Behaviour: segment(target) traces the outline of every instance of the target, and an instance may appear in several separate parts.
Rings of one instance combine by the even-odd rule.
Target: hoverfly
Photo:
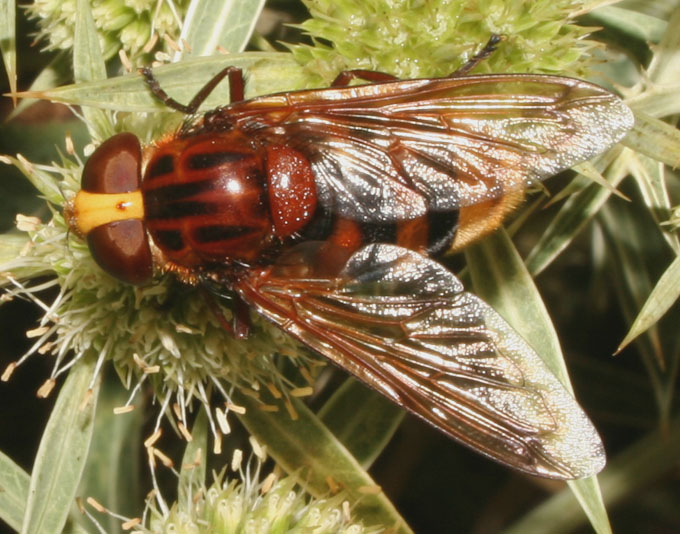
[[[93,256],[105,271],[131,284],[147,284],[155,270],[173,272],[186,284],[207,283],[230,289],[237,299],[397,404],[413,412],[453,438],[494,459],[522,471],[546,477],[569,479],[592,475],[601,469],[605,460],[602,442],[584,412],[528,344],[479,298],[465,291],[456,277],[433,258],[456,251],[498,227],[505,216],[520,203],[528,186],[602,152],[620,140],[633,123],[632,114],[619,98],[599,86],[571,78],[545,75],[463,75],[493,50],[497,37],[460,70],[445,78],[404,80],[373,71],[345,71],[330,88],[281,93],[245,100],[242,70],[229,66],[213,78],[187,106],[170,99],[148,69],[143,71],[152,92],[169,106],[190,115],[177,132],[142,150],[136,135],[121,132],[100,145],[84,166],[82,188],[66,211],[72,229],[86,238]],[[224,77],[229,79],[231,103],[198,116],[194,112]],[[247,318],[236,310],[233,333],[244,335]],[[348,86],[353,77],[372,83]]]

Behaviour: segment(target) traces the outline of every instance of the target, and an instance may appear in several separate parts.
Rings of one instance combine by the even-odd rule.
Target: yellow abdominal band
[[[82,190],[77,193],[72,205],[72,215],[77,229],[82,235],[86,235],[93,229],[101,225],[117,221],[131,219],[144,219],[144,209],[142,195],[140,190],[127,193],[113,193],[109,194],[93,193]]]

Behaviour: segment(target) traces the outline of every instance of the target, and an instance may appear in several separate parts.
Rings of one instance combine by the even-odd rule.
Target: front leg
[[[150,68],[141,68],[139,71],[145,78],[146,83],[153,94],[166,105],[171,108],[186,114],[194,114],[219,83],[226,77],[229,76],[230,100],[231,103],[244,100],[244,82],[242,70],[239,67],[229,66],[220,71],[199,90],[189,104],[185,105],[178,102],[167,94],[161,87]]]

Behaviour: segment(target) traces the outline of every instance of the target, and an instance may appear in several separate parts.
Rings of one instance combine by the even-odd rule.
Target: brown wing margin
[[[276,268],[245,278],[235,286],[244,299],[280,327],[406,409],[414,413],[457,440],[498,461],[531,474],[560,479],[580,478],[597,473],[604,464],[604,452],[600,438],[580,407],[530,347],[484,302],[463,290],[459,281],[440,264],[409,250],[390,245],[369,245],[352,255],[340,276],[331,280],[289,276],[290,270]]]

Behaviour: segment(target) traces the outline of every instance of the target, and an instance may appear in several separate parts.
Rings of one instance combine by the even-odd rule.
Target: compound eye
[[[93,193],[121,193],[134,191],[139,189],[141,180],[141,148],[138,138],[130,133],[120,133],[103,142],[95,151],[85,165],[82,176],[81,187],[85,191]]]
[[[143,284],[152,278],[153,264],[144,224],[140,219],[129,219],[108,223],[94,228],[87,236],[87,240],[90,251],[97,264],[105,271],[116,278],[124,282],[135,285]]]
[[[141,147],[137,137],[129,133],[120,133],[101,144],[88,160],[83,170],[81,186],[82,192],[76,197],[74,209],[77,227],[86,235],[89,248],[94,259],[104,271],[124,282],[137,285],[147,281],[152,277],[153,263],[143,218],[140,189],[141,177]]]

